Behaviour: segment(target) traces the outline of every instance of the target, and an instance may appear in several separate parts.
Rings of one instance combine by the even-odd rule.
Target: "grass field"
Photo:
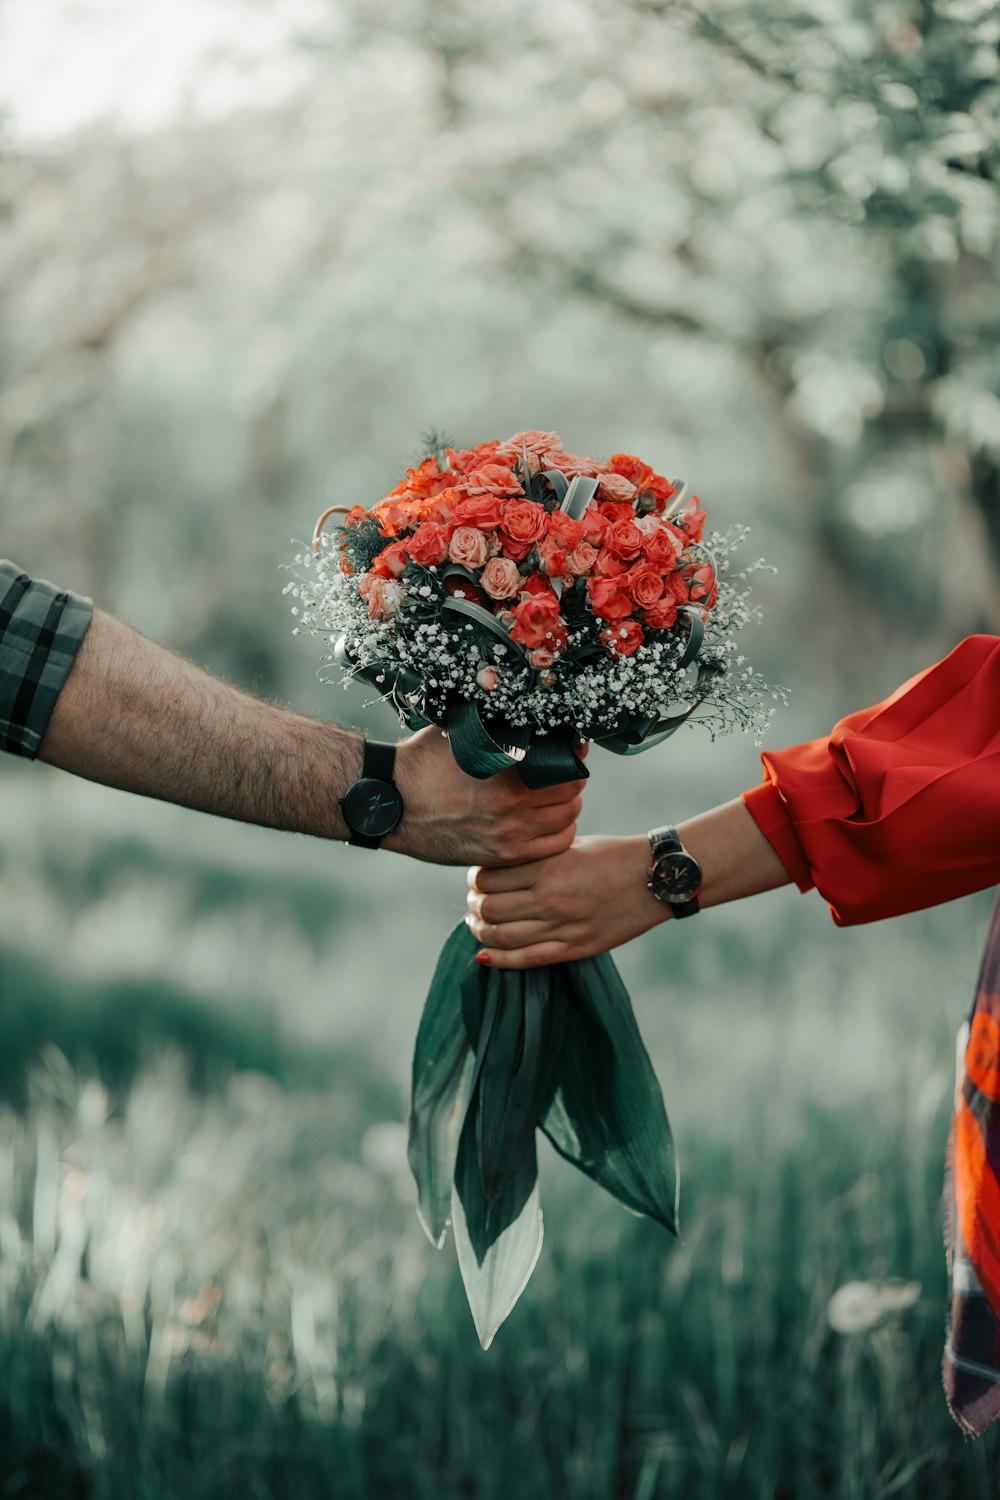
[[[966,1442],[947,1416],[938,1378],[946,1300],[939,1203],[956,1029],[969,1000],[988,903],[985,897],[883,927],[837,933],[817,905],[786,894],[675,933],[663,929],[621,957],[678,1136],[682,1175],[682,1243],[628,1214],[545,1150],[541,1167],[547,1243],[529,1290],[485,1356],[475,1338],[450,1245],[435,1255],[418,1229],[404,1155],[406,1061],[434,949],[446,931],[456,876],[428,871],[367,974],[362,955],[378,944],[367,891],[321,848],[236,830],[203,849],[189,843],[191,820],[95,829],[90,803],[78,819],[12,808],[0,927],[3,989],[0,1017],[0,1496],[227,1500],[227,1496],[415,1500],[723,1500],[904,1497],[985,1500],[1000,1493],[997,1441]],[[830,1297],[847,1281],[919,1283],[916,1302],[848,1335],[830,1326]],[[384,993],[389,963],[405,976],[400,994]]]

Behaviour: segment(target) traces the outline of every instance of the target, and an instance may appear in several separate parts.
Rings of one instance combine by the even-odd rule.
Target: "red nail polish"
[[[481,951],[474,956],[477,963],[489,966],[492,962],[490,957],[485,951]]]

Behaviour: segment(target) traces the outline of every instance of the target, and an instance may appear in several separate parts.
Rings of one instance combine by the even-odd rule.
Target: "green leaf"
[[[537,1181],[517,1219],[504,1231],[490,1248],[480,1264],[471,1242],[460,1196],[456,1188],[453,1200],[452,1216],[459,1263],[468,1301],[480,1342],[484,1350],[490,1347],[497,1330],[512,1310],[529,1281],[541,1251],[543,1228]]]
[[[468,775],[481,780],[513,766],[525,756],[524,746],[511,743],[505,745],[497,742],[483,724],[477,705],[469,700],[457,700],[450,708],[446,727],[453,755],[460,768]]]
[[[571,1008],[569,1030],[557,1061],[555,1094],[541,1126],[558,1151],[634,1211],[652,1217],[676,1235],[678,1182],[673,1142],[660,1087],[637,1026],[629,997],[610,955],[604,954],[555,967],[553,985],[564,985]]]
[[[551,1100],[565,1003],[548,998],[550,969],[519,971],[488,970],[483,975],[486,996],[479,1025],[469,1033],[477,1054],[477,1070],[459,1144],[455,1167],[455,1185],[463,1205],[469,1238],[480,1265],[490,1248],[521,1213],[537,1178],[535,1131]],[[472,1008],[467,996],[466,1013]]]
[[[431,1242],[439,1248],[443,1244],[451,1211],[452,1186],[459,1137],[476,1066],[461,1007],[463,981],[479,945],[463,922],[453,931],[441,953],[426,1000],[417,1035],[413,1063],[408,1158],[418,1189],[418,1217]]]
[[[571,741],[556,732],[542,736],[534,735],[528,746],[527,753],[517,767],[518,775],[522,782],[531,789],[538,789],[561,784],[573,780],[589,778],[589,772],[584,762],[577,757]]]

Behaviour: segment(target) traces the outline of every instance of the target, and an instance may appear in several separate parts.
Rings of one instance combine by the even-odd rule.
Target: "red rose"
[[[632,603],[621,587],[621,578],[610,578],[596,577],[588,580],[587,588],[592,612],[596,618],[612,621],[624,619],[632,614]]]
[[[372,564],[370,571],[381,578],[399,578],[405,570],[407,563],[407,552],[406,545],[401,541],[393,541],[377,555]]]
[[[554,599],[558,598],[549,581],[544,573],[536,571],[526,578],[521,587],[521,594],[550,596]]]
[[[612,525],[618,522],[634,521],[636,517],[634,505],[609,501],[605,501],[598,504],[598,511],[605,521]]]
[[[677,604],[673,597],[669,595],[660,599],[653,608],[644,611],[644,621],[649,628],[666,630],[673,626],[677,617]]]
[[[676,487],[662,476],[655,474],[647,486],[648,493],[652,494],[656,502],[657,510],[663,511],[676,493]]]
[[[688,603],[689,593],[687,584],[680,572],[675,571],[667,575],[665,579],[665,589],[679,603]]]
[[[549,536],[542,541],[539,549],[542,561],[546,571],[550,577],[562,577],[566,574],[568,567],[568,556],[565,549]]]
[[[460,499],[452,506],[450,519],[454,526],[468,526],[483,531],[490,531],[499,527],[501,519],[501,507],[499,499],[492,493],[473,495],[467,495]]]
[[[553,650],[558,649],[566,640],[566,631],[560,615],[558,600],[552,592],[545,594],[529,594],[513,609],[515,620],[510,632],[512,640],[529,649],[546,646]]]
[[[643,549],[645,538],[633,519],[616,522],[611,526],[606,539],[607,548],[617,557],[628,559],[636,558]]]
[[[564,547],[570,551],[578,545],[583,538],[583,524],[581,520],[572,518],[560,509],[549,514],[548,525],[548,536],[555,539]]]
[[[679,520],[681,526],[691,540],[701,541],[706,517],[706,513],[695,496],[685,509]]]
[[[447,530],[445,526],[433,521],[423,521],[406,543],[406,548],[412,560],[422,566],[432,566],[442,563],[447,553]]]
[[[626,571],[625,563],[604,547],[598,554],[593,566],[593,574],[598,577],[621,577]]]
[[[608,466],[611,472],[627,479],[633,484],[638,491],[645,491],[655,476],[652,468],[634,455],[619,453],[612,455]]]
[[[523,559],[531,549],[546,533],[549,517],[542,505],[532,501],[513,499],[504,507],[501,524],[501,531],[505,552],[517,561]]]
[[[656,567],[662,572],[673,571],[686,538],[678,541],[676,530],[668,526],[660,525],[647,535],[644,544],[644,556],[648,565]]]
[[[645,610],[654,606],[664,593],[664,578],[656,569],[640,562],[625,574],[624,585],[635,605]]]
[[[470,495],[487,493],[496,496],[519,496],[523,494],[522,486],[516,474],[509,468],[502,464],[494,463],[485,463],[480,467],[467,471],[466,480]]]
[[[711,608],[716,601],[717,591],[714,572],[710,564],[705,563],[684,569],[684,576],[688,589],[688,596],[691,601],[701,603],[707,608]]]
[[[585,541],[598,546],[602,544],[609,525],[608,520],[602,515],[597,507],[592,504],[584,513],[582,520],[582,533]]]
[[[642,627],[636,619],[628,619],[601,632],[601,640],[612,654],[620,656],[631,656],[643,642],[644,634]]]

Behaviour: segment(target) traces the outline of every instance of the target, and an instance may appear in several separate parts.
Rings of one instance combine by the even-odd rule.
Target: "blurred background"
[[[379,499],[436,424],[463,446],[524,427],[556,428],[571,452],[629,451],[693,481],[715,526],[750,523],[747,558],[768,557],[745,650],[790,696],[771,743],[810,738],[948,651],[965,633],[1000,630],[1000,298],[997,294],[1000,18],[991,0],[544,0],[382,0],[0,0],[0,552],[245,686],[314,715],[394,733],[387,711],[324,681],[321,643],[293,635],[283,572],[325,505]],[[211,820],[9,760],[0,787],[0,1496],[380,1496],[480,1500],[509,1495],[614,1500],[997,1495],[997,1441],[966,1444],[946,1414],[938,1374],[946,1308],[939,1199],[957,1028],[971,1000],[990,895],[875,927],[836,931],[820,899],[783,892],[651,935],[619,955],[675,1126],[682,1173],[682,1243],[631,1217],[545,1150],[541,1166],[548,1236],[536,1277],[488,1355],[479,1350],[450,1247],[435,1255],[418,1229],[404,1154],[409,1051],[437,948],[464,907],[464,875]],[[584,831],[633,832],[698,811],[758,780],[758,746],[693,730],[628,764],[594,753]]]

